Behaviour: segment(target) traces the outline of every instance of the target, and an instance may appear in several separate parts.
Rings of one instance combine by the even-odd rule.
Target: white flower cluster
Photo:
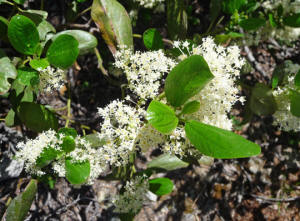
[[[133,0],[138,3],[143,7],[148,8],[152,8],[157,5],[164,2],[166,0]]]
[[[300,66],[296,64],[290,66],[291,69],[290,72],[291,73],[288,77],[287,75],[284,86],[279,87],[275,90],[273,92],[277,105],[277,109],[278,109],[273,115],[274,120],[273,124],[279,126],[281,130],[288,131],[293,131],[297,132],[300,131],[300,118],[293,115],[290,111],[290,100],[289,98],[291,89],[300,92],[300,90],[295,87],[294,84],[295,73],[296,73],[300,70]]]
[[[163,75],[167,73],[175,66],[175,62],[171,59],[165,56],[162,50],[157,51],[145,52],[137,52],[133,53],[132,50],[121,47],[119,51],[115,54],[115,66],[124,70],[128,81],[128,87],[144,101],[148,99],[154,99],[158,95],[161,81]]]
[[[249,45],[258,45],[260,41],[268,40],[270,38],[274,38],[274,39],[288,43],[298,40],[300,36],[300,28],[295,28],[287,26],[279,27],[273,27],[267,22],[263,27],[258,30],[251,31],[245,35],[246,43]],[[295,1],[291,0],[268,0],[261,3],[261,4],[266,14],[276,12],[278,11],[279,6],[282,6],[283,11],[282,12],[283,16],[287,16],[293,13],[300,13],[300,1],[298,0]]]
[[[22,142],[18,143],[17,147],[18,151],[16,154],[16,158],[21,161],[25,161],[25,168],[26,172],[40,176],[46,173],[40,168],[36,165],[38,159],[46,148],[52,148],[55,150],[61,151],[61,145],[63,141],[63,134],[58,134],[53,130],[49,130],[42,133],[35,139],[29,140],[26,143]],[[103,159],[103,151],[99,148],[92,148],[89,142],[82,138],[77,136],[75,140],[76,146],[75,150],[58,159],[54,160],[50,165],[54,172],[58,174],[59,177],[65,177],[65,158],[71,157],[74,162],[83,162],[87,160],[89,161],[91,170],[90,171],[90,175],[87,183],[91,184],[106,168],[105,162]]]
[[[147,195],[146,195],[149,190],[149,185],[148,178],[145,176],[136,176],[133,180],[129,181],[127,181],[125,188],[125,192],[117,197],[114,202],[116,208],[115,208],[114,212],[121,213],[131,213],[136,214],[142,207],[144,203],[148,200]]]
[[[244,97],[239,97],[239,90],[235,84],[235,80],[239,77],[240,70],[244,64],[244,60],[240,57],[240,49],[236,46],[231,46],[226,48],[215,44],[213,38],[209,37],[203,39],[203,43],[199,46],[195,47],[193,45],[192,51],[189,51],[188,44],[185,42],[176,42],[175,46],[180,47],[184,47],[190,55],[200,55],[204,57],[214,77],[199,93],[190,99],[190,101],[195,100],[200,102],[201,108],[193,114],[186,116],[188,120],[191,119],[224,129],[231,130],[232,128],[232,123],[228,116],[228,114],[233,106],[237,101],[244,102]]]
[[[58,90],[64,85],[65,79],[65,74],[64,70],[58,68],[56,69],[50,66],[46,67],[48,68],[43,69],[39,69],[39,74],[40,82],[39,86],[40,90],[44,91],[45,92],[51,92],[54,90]]]
[[[99,134],[100,138],[107,142],[101,148],[103,153],[102,158],[104,158],[108,164],[118,166],[124,165],[128,162],[129,156],[135,150],[136,138],[139,132],[139,129],[142,122],[141,120],[144,116],[145,112],[141,107],[136,109],[116,99],[104,108],[99,108],[98,113],[104,120],[101,126],[101,133]]]

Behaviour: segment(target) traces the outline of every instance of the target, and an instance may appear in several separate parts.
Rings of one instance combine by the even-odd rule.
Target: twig
[[[97,48],[94,48],[94,51],[96,56],[98,60],[98,67],[105,76],[108,76],[108,73],[106,69],[105,69],[103,65],[103,61],[99,52]]]
[[[162,39],[163,41],[164,42],[168,44],[173,45],[173,41],[169,40],[169,39],[164,38]],[[139,34],[133,34],[133,37],[138,38],[143,38],[143,36]]]
[[[92,9],[92,6],[91,6],[87,8],[81,12],[77,14],[78,15],[74,18],[74,22],[76,20],[84,14]]]
[[[267,202],[290,202],[300,200],[300,197],[284,198],[270,198],[266,197],[253,194],[249,194],[253,197]]]

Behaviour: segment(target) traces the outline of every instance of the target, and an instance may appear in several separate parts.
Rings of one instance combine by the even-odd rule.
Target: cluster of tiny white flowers
[[[40,82],[39,86],[40,90],[41,90],[48,93],[53,91],[54,90],[58,90],[64,85],[65,79],[65,71],[61,69],[57,68],[56,69],[50,66],[46,67],[48,68],[43,69],[39,69],[39,76]]]
[[[120,47],[119,51],[115,54],[115,66],[124,70],[128,81],[128,87],[137,95],[144,101],[148,99],[154,99],[158,95],[161,84],[161,80],[163,75],[167,73],[175,66],[175,62],[171,59],[165,56],[162,50],[157,51],[145,52],[137,52],[133,53],[131,49],[127,49],[124,47]]]
[[[115,208],[114,212],[121,213],[131,213],[136,214],[142,207],[144,203],[148,200],[147,195],[146,195],[149,190],[149,184],[148,180],[146,176],[136,176],[135,178],[130,181],[127,181],[125,188],[125,192],[121,195],[118,196],[114,201]]]
[[[133,1],[137,2],[142,6],[146,8],[152,8],[157,5],[164,2],[166,0],[135,0]]]
[[[291,74],[285,78],[287,78],[284,85],[277,88],[273,92],[277,105],[277,110],[273,115],[274,120],[273,124],[279,126],[281,130],[288,131],[293,131],[297,132],[300,131],[300,118],[293,115],[290,111],[290,90],[295,90],[299,92],[300,92],[294,85],[294,81],[295,75],[299,70],[300,66],[296,64],[295,64],[291,66],[291,70],[290,70],[292,74]]]
[[[18,150],[16,154],[16,159],[20,160],[25,162],[25,171],[32,174],[38,175],[42,175],[45,173],[39,169],[41,168],[36,167],[36,162],[39,157],[42,153],[45,148],[52,148],[57,150],[61,150],[60,144],[63,142],[56,136],[56,132],[52,130],[49,130],[42,133],[35,139],[29,139],[26,143],[24,142],[20,142],[16,145]]]
[[[244,102],[244,97],[239,97],[239,90],[234,82],[238,77],[241,69],[244,64],[244,60],[240,57],[240,49],[236,46],[231,46],[226,48],[215,44],[213,38],[209,37],[203,39],[203,43],[198,47],[193,46],[191,51],[189,51],[189,47],[187,42],[176,42],[175,46],[179,48],[183,47],[187,49],[190,55],[199,55],[203,56],[209,67],[214,77],[199,93],[189,100],[195,100],[200,102],[201,108],[193,114],[186,116],[189,119],[197,120],[204,123],[224,129],[231,130],[232,128],[232,121],[228,118],[228,114],[234,104],[238,101]]]
[[[128,161],[129,156],[135,149],[136,139],[138,135],[140,126],[142,121],[140,120],[145,116],[145,111],[141,108],[136,109],[116,99],[104,108],[98,108],[98,114],[102,117],[104,121],[101,125],[101,132],[99,135],[100,139],[107,141],[101,148],[103,155],[102,157],[105,159],[108,164],[118,166],[125,165]]]

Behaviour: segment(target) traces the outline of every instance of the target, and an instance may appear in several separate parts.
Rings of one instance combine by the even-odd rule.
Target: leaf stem
[[[108,76],[108,72],[107,71],[103,66],[103,61],[100,54],[98,49],[96,48],[94,48],[94,52],[98,60],[98,67],[105,76]]]
[[[5,121],[5,118],[0,118],[0,121]]]
[[[89,7],[85,9],[79,13],[77,15],[74,19],[74,21],[75,21],[84,14],[92,9],[92,6]]]

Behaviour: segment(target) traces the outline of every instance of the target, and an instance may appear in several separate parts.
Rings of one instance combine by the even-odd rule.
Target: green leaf
[[[38,45],[40,40],[38,31],[34,22],[25,16],[21,15],[16,15],[11,18],[8,28],[8,37],[13,47],[19,52],[23,54],[29,55],[33,55],[36,53]]]
[[[58,36],[52,43],[49,48],[47,52],[47,58],[50,63],[51,64],[59,68],[65,69],[71,66],[76,60],[79,53],[78,42],[73,36],[65,34]]]
[[[78,134],[77,135],[77,131],[73,128],[62,128],[58,130],[58,134],[62,134],[66,136],[70,136],[74,138],[76,138]]]
[[[181,62],[173,68],[169,74],[166,79],[165,86],[165,91],[168,102],[175,107],[178,107],[185,103],[187,100],[198,93],[214,77],[210,70],[208,65],[202,56],[198,55],[192,55],[186,59]]]
[[[32,68],[38,71],[41,69],[42,69],[42,70],[46,68],[50,65],[47,59],[45,58],[43,59],[34,59],[29,62],[31,63],[29,63]]]
[[[171,193],[173,189],[173,183],[170,179],[166,178],[157,178],[149,180],[149,190],[155,194],[159,196],[165,195]]]
[[[44,148],[42,152],[38,158],[37,158],[36,162],[36,166],[42,168],[48,165],[54,160],[55,160],[57,156],[62,152],[58,150],[51,147],[46,147],[48,148]]]
[[[5,122],[6,126],[11,127],[15,125],[16,125],[16,120],[17,122],[15,111],[12,109],[10,109],[6,117],[5,118]]]
[[[183,161],[174,155],[166,154],[164,154],[154,159],[147,164],[147,168],[160,168],[169,171],[187,167],[189,164]]]
[[[277,26],[276,22],[274,18],[274,15],[270,13],[268,14],[270,25],[274,28],[278,27]]]
[[[210,3],[210,16],[211,22],[214,22],[218,17],[222,9],[222,1],[218,0],[211,0]]]
[[[156,50],[163,49],[164,47],[164,46],[161,34],[154,28],[150,28],[145,31],[143,35],[143,40],[145,47],[149,50]]]
[[[15,79],[17,76],[17,71],[15,67],[10,60],[0,48],[0,95],[3,94],[4,94],[9,90],[11,85],[10,84],[8,80],[9,79]]]
[[[91,13],[92,18],[100,30],[103,38],[108,46],[111,52],[115,54],[117,50],[117,46],[124,45],[129,48],[133,48],[133,39],[131,21],[125,9],[118,1],[114,0],[93,0],[92,8]]]
[[[9,22],[7,19],[1,16],[0,17],[0,39],[5,40],[3,41],[8,41],[7,34],[7,33]]]
[[[164,104],[157,101],[153,100],[150,104],[147,110],[147,113],[146,118],[152,126],[160,132],[164,134],[167,134],[173,131],[176,127],[178,123],[178,119],[175,114],[174,110],[173,110],[168,106]]]
[[[300,13],[296,13],[298,14],[295,14],[288,16],[283,19],[283,23],[288,26],[293,27],[295,28],[300,27]]]
[[[12,200],[7,209],[5,217],[3,220],[10,221],[21,221],[25,220],[27,214],[35,197],[37,190],[37,181],[32,179],[28,185],[27,184],[26,188],[23,193],[19,194],[17,197]]]
[[[93,134],[89,134],[83,137],[83,138],[91,144],[91,148],[92,147],[94,148],[104,146],[102,145],[106,144],[106,141],[104,139],[100,139],[99,136],[99,134],[95,134],[97,133]]]
[[[66,179],[72,184],[78,185],[82,184],[86,182],[90,174],[90,165],[89,161],[81,162],[74,162],[70,159],[66,159],[65,163],[66,175]]]
[[[17,70],[18,74],[17,79],[22,85],[29,86],[35,86],[39,84],[39,75],[37,71],[29,67],[23,67]]]
[[[265,25],[266,21],[264,19],[258,18],[250,18],[242,20],[239,24],[243,29],[247,31],[251,31],[256,30],[264,25]]]
[[[167,13],[167,23],[168,33],[171,39],[185,39],[187,34],[188,26],[188,15],[186,10],[187,6],[185,2],[186,1],[178,0],[168,0],[166,1]]]
[[[88,32],[80,30],[68,30],[57,33],[53,38],[54,40],[59,36],[63,34],[71,35],[72,36],[77,40],[79,44],[78,49],[79,47],[79,54],[82,55],[86,54],[92,51],[93,51],[94,48],[97,47],[98,42],[96,37]]]
[[[299,70],[294,79],[294,84],[296,87],[300,87],[300,70]]]
[[[272,115],[277,109],[277,107],[276,102],[271,89],[267,86],[263,84],[259,83],[257,83],[253,89],[251,94],[250,101],[250,107],[253,113],[257,114],[258,115]]]
[[[291,103],[290,110],[293,115],[297,117],[300,117],[300,93],[296,91],[291,91],[290,96],[290,101]]]
[[[242,6],[247,4],[247,0],[223,0],[223,11],[228,14],[234,14],[235,11],[239,11],[239,10]]]
[[[22,4],[23,5],[25,1],[26,0],[13,0],[14,2],[18,4]]]
[[[289,60],[285,60],[283,64],[277,65],[274,70],[272,76],[272,89],[276,88],[278,86],[282,85],[284,80],[284,76],[288,75],[289,74],[292,67],[294,65],[292,61]]]
[[[191,101],[184,105],[183,109],[181,113],[182,114],[191,114],[198,111],[200,107],[200,102],[196,101]]]
[[[197,149],[203,154],[212,157],[222,159],[243,158],[252,156],[260,154],[260,147],[256,144],[247,140],[241,136],[234,133],[233,132],[208,125],[192,120],[185,123],[185,128],[186,136]]]
[[[30,129],[36,132],[40,132],[45,131],[51,129],[57,130],[58,128],[58,121],[55,115],[45,107],[45,106],[29,102],[24,102],[22,103],[21,103],[18,109],[18,115],[23,123]]]
[[[76,147],[75,139],[71,136],[65,136],[63,139],[63,143],[61,145],[63,151],[67,153],[72,152]]]
[[[216,35],[215,37],[215,41],[220,44],[226,43],[228,40],[233,39],[240,38],[244,37],[244,35],[240,33],[234,32],[229,32],[228,34],[224,34]]]

